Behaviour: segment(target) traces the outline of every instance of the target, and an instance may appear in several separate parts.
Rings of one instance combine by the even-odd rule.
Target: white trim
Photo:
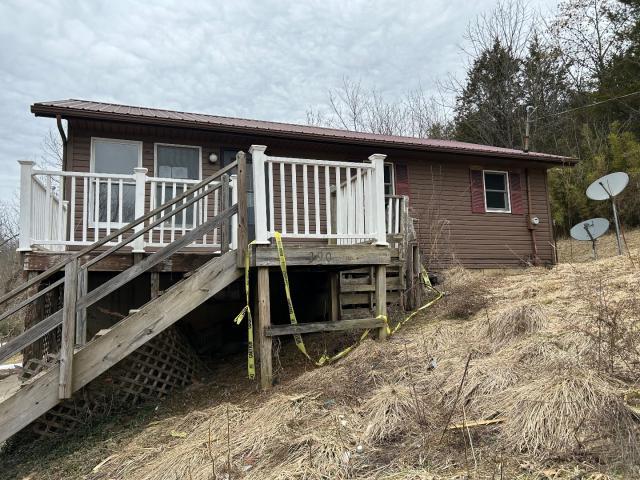
[[[90,143],[90,173],[95,174],[95,178],[109,178],[112,174],[103,174],[107,176],[103,177],[101,173],[95,172],[95,141],[103,142],[138,146],[138,163],[137,168],[141,168],[143,163],[143,142],[138,140],[128,140],[115,138],[101,137],[92,137]],[[120,228],[126,225],[126,222],[121,223],[117,222],[95,222],[94,215],[95,207],[93,203],[95,200],[95,194],[89,197],[88,207],[89,211],[87,217],[88,224],[86,228],[95,228],[102,229],[107,228],[108,223],[113,228]],[[131,184],[135,185],[135,176],[133,171],[131,174]],[[119,176],[110,178],[119,178],[120,174]],[[88,185],[91,185],[91,180]]]
[[[391,191],[388,195],[395,195],[396,190],[395,179],[395,164],[392,162],[384,162],[384,166],[390,165],[389,166],[391,167],[390,173],[391,173],[390,179]],[[386,192],[385,195],[387,195]]]
[[[482,170],[483,174],[482,176],[483,182],[483,196],[485,212],[488,213],[511,213],[511,202],[509,180],[509,171],[491,170]],[[486,194],[487,192],[485,182],[485,173],[496,174],[501,174],[505,177],[506,197],[508,208],[504,209],[499,209],[491,208],[491,209],[487,207],[487,200]]]
[[[199,154],[198,169],[198,180],[202,180],[202,163],[203,165],[202,156],[202,146],[192,145],[176,144],[161,142],[154,142],[154,163],[153,176],[159,177],[157,166],[157,146],[163,146],[178,147],[187,148],[198,149]],[[180,180],[193,180],[191,179],[177,179]]]

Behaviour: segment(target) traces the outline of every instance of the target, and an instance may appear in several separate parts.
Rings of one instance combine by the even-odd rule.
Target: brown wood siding
[[[142,140],[143,144],[143,166],[149,169],[149,175],[153,175],[154,143],[170,143],[202,147],[202,177],[212,174],[219,167],[208,162],[208,155],[213,152],[220,154],[223,148],[248,150],[251,144],[267,145],[267,155],[350,161],[363,161],[373,153],[385,153],[389,162],[401,162],[407,166],[410,195],[410,212],[417,220],[416,226],[422,249],[430,254],[429,265],[434,268],[442,268],[456,263],[475,268],[496,268],[522,265],[532,257],[532,242],[528,227],[526,168],[530,178],[532,214],[541,220],[535,232],[539,258],[546,263],[553,262],[553,251],[544,167],[538,163],[500,158],[493,159],[466,154],[428,153],[392,148],[387,149],[260,136],[251,136],[195,130],[81,120],[70,120],[70,157],[66,170],[89,171],[91,136],[131,140]],[[523,214],[489,213],[472,213],[470,179],[471,168],[520,171]],[[303,229],[301,167],[298,167],[298,202],[299,228]],[[324,172],[319,169],[322,230],[324,232]],[[310,198],[310,230],[315,230],[314,201]],[[279,170],[275,169],[274,196],[279,201]],[[288,230],[291,231],[291,198],[287,197]],[[276,227],[280,224],[280,210],[275,208]],[[313,179],[313,169],[309,167],[308,176]],[[286,178],[290,180],[290,169],[287,167]]]

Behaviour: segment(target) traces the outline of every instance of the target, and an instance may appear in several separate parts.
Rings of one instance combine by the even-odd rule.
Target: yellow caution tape
[[[318,366],[322,366],[333,362],[345,356],[360,344],[370,334],[370,329],[366,329],[357,342],[331,357],[323,354],[318,361],[314,361],[307,352],[304,342],[300,334],[294,334],[294,339],[297,347],[308,359]],[[285,290],[285,293],[288,305],[290,323],[294,325],[298,323],[292,302],[290,291],[284,248],[282,242],[282,238],[279,232],[274,233]],[[424,268],[422,268],[421,276],[425,287],[437,292],[438,296],[433,300],[422,306],[413,312],[406,318],[397,324],[393,330],[391,329],[386,315],[380,315],[375,318],[384,320],[386,333],[390,336],[394,334],[408,321],[419,312],[429,307],[438,301],[444,295],[433,287]]]
[[[246,305],[239,314],[235,317],[234,322],[238,325],[240,325],[245,316],[247,317],[248,333],[248,357],[247,361],[248,375],[248,379],[255,379],[255,357],[254,348],[253,325],[253,320],[250,305],[249,268],[250,270],[250,250],[248,247],[245,252],[244,266],[245,268],[245,283]],[[253,244],[255,242],[251,242],[249,246]]]
[[[235,317],[234,322],[239,326],[246,315],[248,330],[248,379],[255,379],[255,365],[253,321],[250,305],[249,273],[250,269],[250,249],[246,248],[244,263],[245,271],[245,283],[246,305],[239,314]],[[293,334],[297,348],[312,362],[317,366],[322,366],[343,358],[353,350],[368,337],[371,329],[366,329],[355,343],[332,356],[324,354],[316,362],[311,358],[307,351],[301,334]],[[443,293],[433,287],[424,268],[422,268],[421,277],[423,283],[426,288],[438,293],[437,297],[417,309],[391,329],[386,314],[375,317],[384,321],[386,331],[389,336],[393,335],[405,324],[418,313],[434,304],[443,297]],[[285,254],[280,232],[275,232],[275,238],[288,307],[290,324],[294,325],[298,324],[291,297]],[[251,242],[249,246],[255,243]]]

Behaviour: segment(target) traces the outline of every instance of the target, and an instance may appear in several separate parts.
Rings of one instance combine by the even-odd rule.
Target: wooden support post
[[[151,271],[150,274],[150,299],[152,300],[158,297],[160,290],[160,272]]]
[[[416,304],[415,297],[415,279],[413,271],[413,245],[409,243],[406,250],[406,258],[404,264],[404,269],[406,285],[406,308],[410,310],[414,309]]]
[[[422,305],[423,297],[423,288],[421,278],[421,274],[422,266],[421,262],[419,246],[417,244],[413,246],[413,273],[414,277],[415,307],[416,308]]]
[[[246,161],[246,154],[241,151],[236,154],[237,170],[237,181],[235,185],[237,192],[237,263],[238,267],[244,267],[245,257],[248,247],[248,221],[247,198],[247,187],[246,176],[247,172]]]
[[[87,338],[87,309],[86,307],[78,309],[76,316],[75,341],[77,345],[82,346],[86,344]],[[77,288],[78,294],[78,299],[87,294],[88,290],[88,269],[78,268],[78,284]]]
[[[340,317],[339,292],[339,272],[330,272],[329,275],[330,304],[330,317],[331,321],[338,321]]]
[[[145,215],[145,193],[147,168],[139,167],[134,168],[135,184],[135,191],[134,214],[135,218],[137,219]],[[145,244],[144,235],[142,235],[133,240],[132,245],[134,253],[144,253],[145,249]],[[144,222],[135,226],[134,230],[136,233],[140,231],[144,228]]]
[[[221,200],[220,211],[225,211],[229,206],[229,175],[225,174],[221,177],[221,189],[220,196]],[[226,253],[229,249],[230,236],[229,227],[230,223],[230,219],[226,219],[220,226],[220,237],[221,253]]]
[[[387,304],[386,275],[386,265],[377,265],[375,271],[375,283],[376,305],[376,316],[387,315]],[[387,335],[386,325],[378,329],[378,338],[382,340],[386,339]]]
[[[257,272],[258,278],[258,286],[257,290],[258,296],[258,316],[260,351],[260,371],[261,385],[263,389],[269,389],[272,385],[272,338],[265,335],[265,331],[270,325],[270,306],[269,283],[269,269],[265,267],[260,267]]]
[[[78,284],[78,260],[76,259],[65,265],[64,298],[62,324],[62,330],[60,354],[59,394],[58,395],[60,399],[70,398],[73,392],[72,376],[75,336],[76,312],[76,305],[78,292],[77,288]]]

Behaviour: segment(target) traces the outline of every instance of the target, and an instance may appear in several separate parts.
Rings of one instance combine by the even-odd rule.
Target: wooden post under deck
[[[330,317],[331,321],[339,321],[339,311],[340,307],[339,302],[339,272],[332,272],[329,274],[330,286]]]
[[[235,187],[237,191],[237,243],[236,247],[237,255],[237,266],[244,269],[245,261],[245,257],[248,247],[248,223],[246,169],[246,154],[241,151],[236,154],[237,168],[237,178]]]
[[[73,392],[72,377],[75,337],[76,313],[77,293],[78,271],[78,259],[72,261],[65,266],[64,297],[62,320],[62,329],[60,355],[59,394],[60,399],[70,398]]]
[[[160,273],[158,272],[150,272],[150,299],[152,300],[158,297],[159,296],[160,288]]]
[[[266,328],[271,325],[270,318],[269,274],[269,267],[259,267],[257,273],[258,281],[257,279],[258,286],[257,290],[258,296],[258,323],[260,358],[260,376],[262,389],[269,389],[272,385],[272,338],[265,335]]]
[[[382,315],[387,316],[387,310],[386,269],[386,265],[379,265],[375,267],[375,293],[376,317]],[[378,338],[382,340],[386,339],[387,335],[386,324],[378,330]]]

